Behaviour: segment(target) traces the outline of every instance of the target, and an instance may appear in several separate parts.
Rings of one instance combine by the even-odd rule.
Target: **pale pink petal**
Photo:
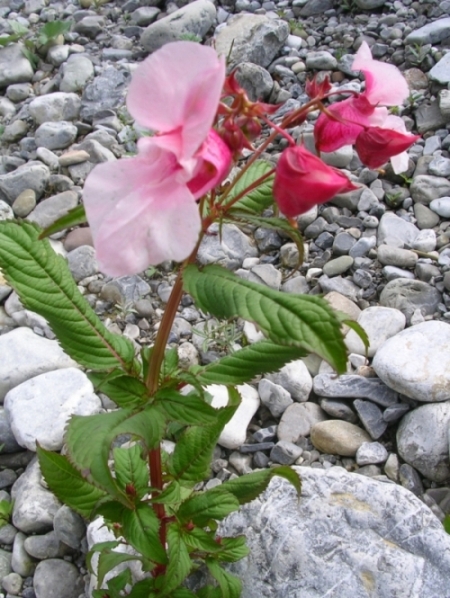
[[[201,226],[200,216],[194,198],[186,186],[177,184],[170,172],[172,158],[169,154],[158,157],[156,147],[154,163],[149,162],[147,155],[98,165],[86,179],[83,195],[87,216],[92,232],[100,269],[111,276],[119,276],[141,272],[147,267],[168,260],[182,261],[191,253],[197,241]],[[167,176],[154,176],[158,170]]]
[[[376,107],[373,112],[368,118],[369,126],[374,127],[382,127],[384,128],[386,120],[389,115],[389,110],[385,107]]]
[[[399,174],[404,172],[408,170],[409,164],[409,159],[408,154],[406,151],[390,158],[391,165],[395,174]]]
[[[404,120],[400,117],[389,113],[383,121],[382,125],[378,125],[384,128],[391,129],[397,131],[401,133],[407,134],[406,126]]]
[[[199,198],[220,183],[227,175],[230,169],[232,159],[232,155],[230,150],[215,130],[211,129],[207,138],[196,155],[198,159],[198,166],[193,178],[188,184],[189,189],[193,194],[195,198]]]
[[[189,181],[193,176],[198,164],[199,160],[194,156],[184,159],[179,159],[181,139],[180,128],[170,133],[148,137],[144,137],[139,139],[137,144],[139,153],[146,153],[154,151],[157,147],[165,153],[172,154],[173,160],[177,163],[177,167],[174,171],[177,182],[181,183]]]
[[[409,92],[408,84],[398,68],[393,65],[373,60],[370,49],[367,43],[363,42],[355,56],[352,66],[352,70],[361,71],[365,74],[366,88],[364,94],[373,106],[378,104],[388,106],[401,105],[408,96]]]
[[[134,72],[130,85],[127,101],[128,111],[140,124],[161,133],[167,133],[177,129],[182,131],[178,159],[188,158],[197,151],[207,135],[215,117],[225,77],[225,67],[224,60],[219,58],[213,48],[202,46],[196,43],[179,41],[167,44],[147,58]]]
[[[392,129],[401,133],[408,135],[417,139],[417,136],[414,135],[407,132],[406,126],[404,121],[401,117],[394,115],[389,115],[385,120],[383,124],[383,128],[387,128]],[[395,174],[399,174],[404,172],[408,170],[409,164],[409,157],[406,151],[390,158],[390,161]]]

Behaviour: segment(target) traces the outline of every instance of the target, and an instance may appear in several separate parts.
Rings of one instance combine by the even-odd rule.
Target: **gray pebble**
[[[386,432],[387,424],[383,419],[382,412],[378,406],[371,402],[359,399],[354,400],[354,406],[363,425],[372,438],[376,440]]]
[[[384,463],[388,457],[388,453],[385,447],[381,444],[377,442],[372,442],[370,443],[363,443],[359,448],[356,454],[356,461],[359,466],[374,464]]]
[[[292,442],[281,440],[271,449],[270,458],[273,462],[278,463],[284,465],[292,465],[301,455],[304,450]]]

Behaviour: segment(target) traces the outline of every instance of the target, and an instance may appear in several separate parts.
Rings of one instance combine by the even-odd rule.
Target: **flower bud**
[[[294,146],[288,148],[282,153],[277,166],[273,190],[275,200],[283,214],[289,217],[297,216],[310,210],[314,205],[327,202],[337,194],[357,189],[349,179],[338,170],[327,165],[319,158],[311,153],[302,146]]]
[[[395,130],[376,127],[369,127],[358,135],[355,144],[355,148],[362,163],[371,169],[375,169],[380,167],[392,157],[402,153],[410,147],[420,136],[400,132]]]

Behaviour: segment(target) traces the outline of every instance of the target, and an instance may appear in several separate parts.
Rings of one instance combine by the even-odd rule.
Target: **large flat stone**
[[[449,595],[448,582],[450,575],[450,537],[434,514],[412,493],[397,485],[377,481],[336,468],[325,471],[303,467],[296,468],[302,480],[302,493],[299,501],[294,489],[283,479],[275,478],[264,494],[229,517],[221,526],[219,532],[222,536],[245,534],[250,550],[249,557],[229,567],[243,582],[242,598],[348,598],[442,598]]]

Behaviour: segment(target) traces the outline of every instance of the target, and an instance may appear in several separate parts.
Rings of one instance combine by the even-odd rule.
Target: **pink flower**
[[[400,130],[394,130],[393,126],[391,128],[370,127],[362,131],[356,139],[355,148],[361,161],[370,168],[374,169],[379,168],[390,159],[395,173],[402,172],[408,170],[408,156],[406,151],[420,136],[407,133]],[[403,124],[403,128],[405,128],[403,120],[394,116]]]
[[[213,49],[190,42],[174,42],[166,45],[146,59],[136,70],[132,78],[127,99],[127,106],[130,113],[140,124],[158,133],[154,136],[141,138],[138,142],[138,156],[98,165],[86,179],[83,196],[88,219],[92,232],[100,269],[114,277],[143,271],[147,266],[167,260],[182,261],[193,251],[201,229],[201,220],[196,200],[217,185],[228,173],[231,162],[230,150],[211,127],[215,117],[225,77],[225,62],[219,59]]]
[[[363,42],[358,51],[353,62],[352,69],[362,71],[365,76],[366,86],[364,92],[340,102],[331,105],[327,109],[336,119],[336,121],[323,112],[319,117],[315,127],[316,147],[321,151],[330,152],[348,144],[354,144],[362,131],[368,127],[395,128],[389,126],[389,112],[386,106],[395,106],[403,103],[409,93],[407,82],[395,66],[377,61],[372,59],[370,49],[366,42]]]
[[[282,154],[277,165],[273,191],[275,199],[282,213],[289,217],[297,216],[310,210],[314,205],[327,202],[337,194],[357,189],[349,179],[338,170],[329,166],[302,146],[294,146],[286,149]]]

